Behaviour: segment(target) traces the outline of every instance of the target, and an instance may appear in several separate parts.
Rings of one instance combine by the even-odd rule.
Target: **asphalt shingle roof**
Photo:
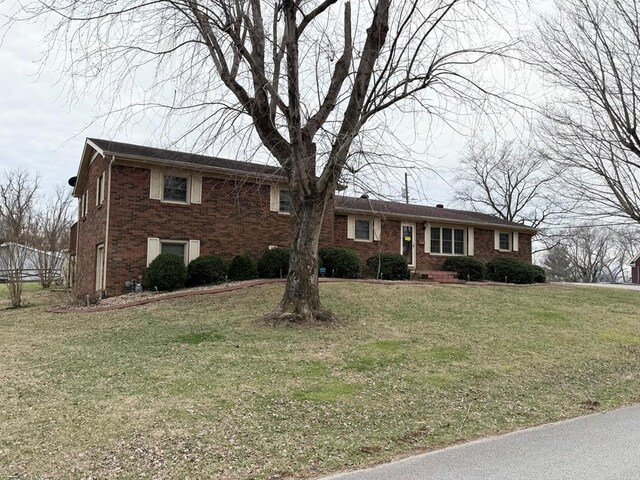
[[[283,170],[279,167],[270,166],[261,164],[239,161],[203,155],[187,153],[164,149],[118,142],[100,139],[89,138],[87,139],[93,143],[107,154],[116,156],[135,157],[141,157],[186,164],[220,168],[246,173],[251,173],[265,175],[285,176]]]
[[[531,228],[517,223],[508,221],[492,215],[469,211],[413,204],[372,199],[351,197],[336,195],[335,200],[335,208],[337,211],[344,210],[353,210],[365,212],[371,212],[393,214],[400,216],[407,215],[405,216],[432,218],[465,222],[472,222],[477,224],[500,225],[511,227],[520,227]]]
[[[109,155],[146,158],[193,165],[226,169],[244,173],[285,177],[282,168],[203,155],[188,153],[99,139],[89,138],[89,140]],[[492,215],[468,211],[372,199],[335,195],[335,209],[339,211],[343,210],[368,212],[440,219],[491,225],[503,225],[507,227],[522,227],[532,229],[521,224],[504,220]]]

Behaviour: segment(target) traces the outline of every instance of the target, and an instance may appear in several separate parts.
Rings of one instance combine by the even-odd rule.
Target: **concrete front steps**
[[[411,278],[416,280],[429,281],[441,283],[465,283],[457,278],[457,272],[444,271],[428,270],[423,271],[417,271],[412,274]]]

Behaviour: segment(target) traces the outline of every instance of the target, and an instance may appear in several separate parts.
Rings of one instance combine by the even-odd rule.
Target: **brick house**
[[[71,250],[75,291],[80,294],[103,292],[113,295],[125,293],[125,281],[138,279],[152,260],[161,253],[172,253],[182,256],[186,264],[201,255],[217,254],[229,259],[236,254],[249,254],[257,258],[270,246],[288,246],[290,242],[290,201],[286,179],[280,169],[275,167],[96,139],[86,139],[77,175],[72,181],[74,196],[79,199],[79,219],[73,230]],[[336,194],[332,205],[327,206],[319,246],[331,245],[355,249],[364,259],[381,252],[397,252],[406,256],[413,271],[440,270],[445,259],[452,255],[474,255],[483,260],[490,260],[497,256],[511,256],[531,263],[531,239],[537,230],[489,215],[452,209],[349,197]]]

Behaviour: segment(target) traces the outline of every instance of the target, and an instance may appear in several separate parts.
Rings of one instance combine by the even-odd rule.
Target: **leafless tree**
[[[623,226],[610,226],[587,223],[574,228],[570,228],[563,232],[557,245],[550,249],[543,262],[549,278],[556,281],[568,281],[588,283],[607,282],[629,282],[629,263],[637,252],[640,231],[635,227]]]
[[[36,231],[30,243],[36,250],[36,263],[40,282],[43,288],[49,288],[55,279],[59,278],[64,258],[62,252],[68,247],[70,228],[73,223],[73,208],[75,204],[67,188],[59,187],[51,197],[45,199],[39,207],[36,216]]]
[[[512,141],[496,145],[490,142],[475,141],[469,146],[467,155],[461,161],[455,196],[456,200],[477,211],[493,214],[507,221],[522,223],[535,228],[540,227],[549,217],[562,211],[556,204],[549,189],[556,176],[550,171],[545,160],[536,150]]]
[[[538,248],[534,253],[547,250],[559,242],[558,236],[545,230],[545,226],[560,223],[569,209],[566,202],[557,192],[558,176],[548,164],[547,159],[535,148],[517,141],[508,141],[504,142],[473,140],[469,145],[466,154],[461,161],[457,174],[455,200],[473,210],[494,215],[503,219],[541,229],[536,238]]]
[[[91,78],[106,83],[105,96],[114,102],[138,76],[152,75],[155,87],[171,89],[171,100],[146,101],[132,108],[167,108],[172,112],[193,112],[185,133],[200,129],[206,143],[216,136],[239,142],[255,134],[266,151],[278,162],[287,176],[292,197],[292,254],[285,292],[274,318],[292,321],[312,321],[332,318],[319,299],[317,250],[323,215],[350,157],[351,147],[364,131],[376,132],[376,125],[385,126],[391,109],[400,114],[422,108],[431,115],[450,107],[452,102],[477,99],[484,91],[472,78],[488,59],[503,52],[504,44],[485,40],[486,26],[500,17],[500,6],[492,0],[427,0],[354,2],[333,0],[220,0],[205,2],[190,0],[160,0],[149,2],[126,0],[69,0],[65,2],[31,2],[20,4],[15,20],[45,17],[56,25],[48,32],[52,48],[62,45],[63,68],[70,71],[76,86]]]
[[[33,237],[34,214],[36,197],[38,188],[38,179],[24,170],[6,171],[0,181],[0,218],[4,231],[4,243],[1,250],[0,268],[6,276],[10,299],[12,307],[21,307],[22,301],[23,273],[29,250],[25,247]]]
[[[556,10],[540,23],[537,38],[529,47],[529,57],[557,87],[557,95],[545,109],[545,119],[541,124],[543,136],[550,158],[556,161],[566,185],[565,192],[572,192],[575,199],[580,199],[585,212],[606,216],[614,215],[640,222],[640,138],[638,134],[638,122],[640,118],[640,78],[637,74],[640,57],[640,3],[635,0],[565,0],[556,2]]]
[[[610,229],[610,233],[612,242],[612,251],[610,257],[610,261],[607,263],[606,268],[610,281],[616,283],[627,283],[631,281],[631,275],[630,264],[634,257],[639,253],[640,247],[640,230],[635,226],[620,226]]]

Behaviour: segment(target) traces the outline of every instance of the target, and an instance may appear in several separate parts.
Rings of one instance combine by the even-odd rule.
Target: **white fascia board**
[[[84,184],[85,179],[83,178],[85,173],[87,172],[88,167],[92,155],[89,155],[89,149],[93,149],[93,151],[99,154],[104,157],[105,154],[103,150],[96,145],[95,143],[88,139],[86,139],[84,145],[80,163],[78,167],[76,178],[76,184],[74,188],[72,193],[74,197],[79,198],[81,195],[78,190],[78,186],[81,184]]]

